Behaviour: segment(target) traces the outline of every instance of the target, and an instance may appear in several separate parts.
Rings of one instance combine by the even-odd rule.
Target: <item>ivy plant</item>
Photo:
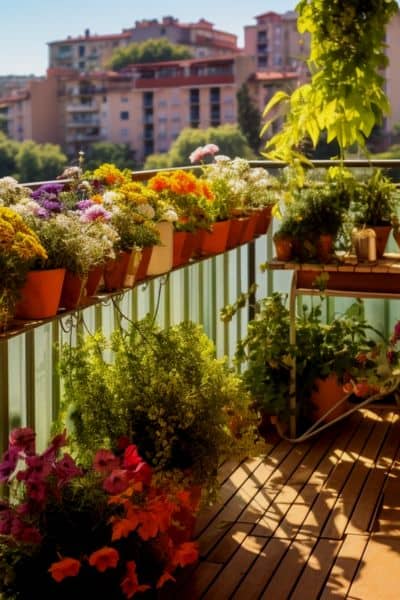
[[[382,72],[388,61],[385,52],[385,27],[398,8],[396,0],[300,0],[296,7],[298,14],[298,29],[300,33],[309,33],[311,37],[308,64],[311,76],[311,81],[299,87],[290,95],[282,91],[277,92],[266,105],[264,114],[268,119],[261,133],[266,133],[273,120],[285,113],[284,127],[265,144],[265,155],[269,158],[287,161],[293,163],[306,163],[308,159],[301,153],[301,145],[308,138],[316,148],[321,133],[326,132],[327,142],[337,141],[342,159],[346,149],[355,144],[363,147],[373,128],[389,110],[389,104],[383,88],[384,80]]]

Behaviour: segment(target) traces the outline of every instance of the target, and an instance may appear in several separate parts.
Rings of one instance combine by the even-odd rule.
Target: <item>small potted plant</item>
[[[353,214],[353,219],[354,225],[358,228],[364,227],[374,229],[376,236],[376,252],[377,258],[382,257],[392,228],[392,221],[396,216],[399,200],[399,195],[395,185],[390,179],[383,174],[382,170],[376,168],[366,180],[357,182],[354,189],[354,197],[350,208]]]
[[[14,314],[15,307],[28,273],[35,260],[40,259],[47,260],[47,255],[45,249],[41,244],[36,234],[12,208],[0,206],[0,330],[5,329],[9,321]]]

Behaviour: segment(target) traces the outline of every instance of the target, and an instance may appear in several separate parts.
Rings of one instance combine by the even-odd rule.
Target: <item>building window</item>
[[[121,103],[127,103],[129,102],[129,98],[124,96],[120,98]]]
[[[129,111],[121,111],[120,114],[120,120],[129,120]]]
[[[151,138],[151,140],[145,140],[144,145],[144,155],[147,156],[154,153],[154,142]]]
[[[107,96],[103,96],[102,98],[102,102],[105,103],[107,103]]]
[[[211,126],[216,126],[220,125],[221,117],[220,93],[220,88],[216,87],[210,88],[210,122]]]
[[[259,56],[257,59],[257,63],[259,68],[263,68],[267,67],[268,61],[268,57],[266,56]]]
[[[189,92],[189,117],[190,127],[195,128],[199,127],[200,119],[200,92],[198,88],[192,88]]]
[[[81,71],[85,69],[85,61],[79,61],[78,67]]]
[[[122,138],[126,138],[129,137],[129,129],[125,128],[122,128],[120,131],[120,135]]]
[[[79,47],[79,57],[84,57],[85,55],[85,46],[81,45]]]
[[[143,97],[143,106],[149,108],[153,108],[153,92],[144,92]]]

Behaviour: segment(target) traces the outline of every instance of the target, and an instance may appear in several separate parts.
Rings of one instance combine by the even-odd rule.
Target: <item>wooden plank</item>
[[[292,446],[286,442],[281,442],[269,456],[264,459],[260,459],[249,477],[244,477],[244,473],[242,468],[229,479],[229,483],[224,484],[223,488],[229,485],[229,494],[223,506],[222,500],[199,516],[198,523],[195,530],[201,532],[198,539],[201,555],[205,556],[219,540],[225,535],[227,528],[231,525],[233,521],[237,520],[251,498],[247,495],[246,488],[242,491],[242,484],[253,477],[256,479],[256,487],[251,480],[248,484],[247,490],[253,489],[252,497],[257,493],[259,488],[262,484],[261,473],[265,479],[273,474],[291,450]],[[235,489],[232,489],[232,481],[237,481],[241,483]],[[250,523],[254,523],[256,518],[252,515],[250,519]],[[244,495],[241,499],[239,492]]]
[[[392,423],[390,430],[377,459],[375,467],[370,473],[357,503],[355,507],[350,521],[346,529],[346,534],[366,532],[372,525],[371,521],[376,511],[377,505],[381,497],[382,490],[385,484],[388,469],[392,467],[393,461],[400,444],[400,420],[399,415],[390,411],[386,413],[392,417]]]
[[[234,594],[234,600],[254,600],[258,599],[283,557],[289,547],[290,541],[282,539],[271,539],[263,549],[262,553],[258,556],[250,571],[247,574]]]
[[[381,420],[377,422],[361,455],[355,463],[333,507],[330,515],[322,532],[321,537],[333,539],[341,539],[350,519],[354,508],[366,480],[381,448],[389,428],[389,423]],[[370,505],[370,514],[372,515],[375,504]]]
[[[297,580],[307,563],[316,542],[315,538],[308,538],[301,536],[291,543],[287,552],[283,558],[270,581],[260,597],[260,600],[288,600],[291,596],[291,592],[295,585]],[[310,597],[306,600],[312,600]]]
[[[351,439],[349,444],[341,455],[339,460],[327,480],[316,500],[311,511],[303,524],[302,531],[310,535],[318,536],[321,532],[330,516],[330,512],[333,508],[336,502],[337,498],[364,446],[370,434],[376,423],[377,418],[365,418],[371,414],[364,411],[362,421],[354,436]]]
[[[326,581],[324,590],[320,596],[320,600],[338,600],[346,597],[362,557],[368,541],[368,535],[346,535],[342,543],[334,564],[330,571],[329,575]]]
[[[371,539],[368,543],[357,573],[355,578],[350,587],[349,596],[355,598],[359,598],[363,600],[398,600],[399,596],[400,551],[400,539],[392,538]]]
[[[228,562],[231,557],[240,546],[246,537],[250,532],[252,528],[252,525],[247,523],[235,523],[224,536],[206,559],[216,563],[223,563]]]
[[[247,536],[238,550],[232,558],[219,573],[217,578],[213,583],[204,596],[204,600],[221,600],[228,599],[232,594],[237,586],[239,585],[242,578],[251,566],[262,553],[263,548],[266,542],[265,538],[259,538],[252,536]]]
[[[395,537],[400,538],[400,505],[399,501],[400,495],[400,450],[399,450],[393,463],[392,467],[389,472],[383,496],[382,508],[378,518],[377,529],[374,533],[374,538],[385,537]]]
[[[320,593],[323,588],[325,580],[335,560],[341,545],[341,543],[337,540],[320,539],[308,559],[307,564],[295,588],[290,596],[291,600],[301,600],[318,598]]]
[[[184,582],[180,581],[175,587],[170,596],[171,600],[186,600],[189,598],[193,598],[195,600],[202,597],[206,590],[222,569],[222,565],[206,561],[198,563],[200,564],[194,570],[185,574]]]

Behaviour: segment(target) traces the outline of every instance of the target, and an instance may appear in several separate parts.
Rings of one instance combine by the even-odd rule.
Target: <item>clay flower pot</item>
[[[29,271],[25,284],[21,291],[21,297],[15,308],[15,317],[19,319],[36,319],[49,318],[56,315],[59,307],[61,294],[66,271],[63,267],[58,269],[41,270]]]

